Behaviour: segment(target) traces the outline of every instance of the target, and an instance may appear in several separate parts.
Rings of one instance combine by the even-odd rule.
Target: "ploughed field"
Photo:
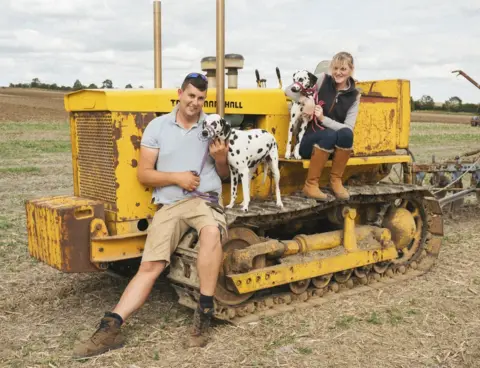
[[[480,269],[477,265],[480,254],[480,206],[473,195],[467,199],[463,207],[453,213],[446,213],[444,244],[438,260],[432,271],[420,278],[325,303],[317,307],[304,309],[239,327],[215,322],[211,343],[207,348],[185,350],[183,344],[192,319],[192,312],[176,303],[177,296],[164,277],[160,278],[147,304],[124,325],[127,347],[86,361],[75,361],[70,358],[74,340],[87,338],[95,329],[104,311],[112,309],[129,280],[105,274],[63,274],[29,257],[27,250],[24,203],[27,198],[73,193],[69,133],[62,93],[0,88],[0,367],[211,367],[275,367],[477,367],[480,356]],[[480,147],[480,128],[437,119],[431,124],[417,123],[414,114],[411,133],[411,148],[418,162],[429,162],[433,154],[439,161]]]

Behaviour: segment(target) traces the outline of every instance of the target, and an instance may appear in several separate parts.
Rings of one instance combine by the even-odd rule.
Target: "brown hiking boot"
[[[320,190],[319,186],[319,182],[321,174],[325,165],[329,158],[330,152],[323,150],[316,145],[314,145],[310,160],[310,165],[309,167],[305,184],[303,188],[303,193],[308,197],[313,198],[317,200],[323,201],[328,200],[328,196]]]
[[[110,317],[106,316],[101,320],[100,325],[96,332],[86,341],[82,342],[75,346],[73,354],[74,358],[83,358],[98,355],[114,349],[121,348],[124,344],[124,340],[120,330],[120,322],[116,318]]]
[[[352,150],[350,149],[344,149],[337,147],[335,150],[330,177],[330,186],[336,198],[344,200],[349,200],[350,196],[348,192],[344,187],[342,183],[342,177],[347,163],[351,154]]]
[[[202,311],[198,305],[195,311],[193,319],[193,324],[190,335],[188,343],[188,347],[203,347],[207,345],[208,341],[207,334],[214,311],[213,308],[207,308]]]

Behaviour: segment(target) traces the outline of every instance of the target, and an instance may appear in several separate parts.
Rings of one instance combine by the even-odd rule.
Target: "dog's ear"
[[[310,82],[310,87],[313,87],[316,83],[318,79],[315,75],[309,72],[308,71],[308,75]]]
[[[221,118],[220,120],[220,124],[222,127],[221,133],[225,138],[226,139],[230,136],[231,130],[231,126],[225,119]]]

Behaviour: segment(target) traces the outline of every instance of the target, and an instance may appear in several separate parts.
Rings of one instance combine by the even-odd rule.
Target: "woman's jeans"
[[[315,144],[324,150],[332,152],[337,145],[337,147],[345,149],[351,149],[353,145],[353,132],[348,128],[343,128],[339,130],[334,130],[326,127],[323,131],[317,127],[315,132],[310,128],[305,134],[301,142],[299,152],[303,159],[310,159],[313,148]]]

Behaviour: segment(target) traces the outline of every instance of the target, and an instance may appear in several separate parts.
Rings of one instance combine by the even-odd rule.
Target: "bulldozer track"
[[[329,301],[381,288],[422,275],[432,267],[439,254],[443,233],[442,211],[437,199],[424,187],[410,185],[380,184],[373,186],[348,187],[351,197],[349,201],[332,200],[320,203],[298,196],[286,197],[286,208],[279,213],[278,208],[274,213],[273,206],[253,202],[248,215],[233,211],[228,214],[231,226],[241,225],[246,226],[250,225],[257,229],[288,221],[300,217],[321,213],[332,206],[375,203],[393,203],[398,200],[413,201],[419,205],[423,223],[420,246],[408,259],[396,260],[387,264],[376,264],[367,272],[359,269],[349,270],[351,275],[344,280],[332,278],[324,285],[312,282],[304,292],[296,293],[277,287],[258,291],[249,299],[237,305],[224,305],[216,301],[215,306],[215,318],[235,324],[240,324],[258,321],[263,318],[319,305]],[[189,284],[180,282],[173,277],[172,284],[179,297],[179,303],[192,309],[197,306],[199,295],[199,286],[194,282]],[[188,252],[181,252],[176,254],[181,263],[191,263],[196,260],[196,250],[192,249]],[[295,210],[291,208],[295,202],[299,204]],[[274,216],[274,221],[269,217]]]

